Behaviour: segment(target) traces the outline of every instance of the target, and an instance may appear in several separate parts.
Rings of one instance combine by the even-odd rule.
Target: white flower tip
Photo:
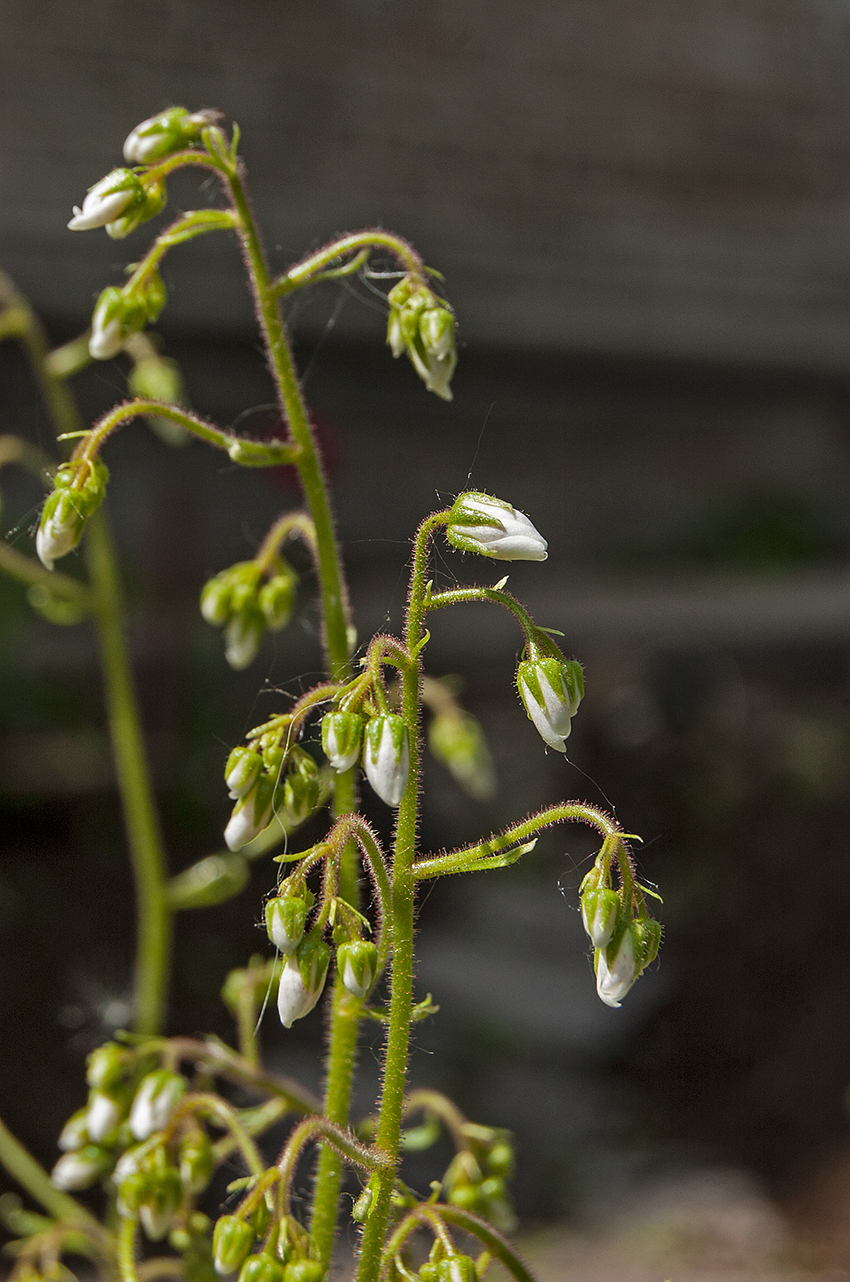
[[[96,360],[105,360],[112,359],[121,351],[124,341],[124,334],[120,320],[116,317],[102,326],[94,324],[88,346],[91,357]]]
[[[37,554],[44,567],[51,572],[54,568],[54,557],[51,553],[51,539],[48,533],[47,535],[43,528],[39,527],[36,536],[36,548]]]

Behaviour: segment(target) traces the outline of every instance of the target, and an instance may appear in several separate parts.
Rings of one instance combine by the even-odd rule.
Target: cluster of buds
[[[406,352],[427,389],[447,401],[452,399],[450,384],[457,362],[454,314],[421,279],[406,274],[387,295],[390,306],[387,341],[395,358]]]
[[[447,768],[461,787],[476,800],[486,801],[496,794],[496,777],[493,763],[482,727],[477,719],[461,707],[455,696],[455,678],[438,679],[425,676],[422,683],[422,699],[433,713],[428,730],[428,745],[434,757]]]
[[[87,1074],[89,1096],[86,1106],[71,1117],[60,1135],[59,1146],[63,1151],[50,1176],[55,1186],[69,1192],[90,1187],[111,1172],[121,1205],[138,1215],[149,1237],[159,1239],[168,1230],[186,1192],[195,1193],[206,1187],[212,1172],[213,1158],[209,1138],[192,1122],[167,1147],[163,1135],[186,1089],[186,1079],[168,1069],[149,1070],[149,1062],[116,1043],[107,1043],[89,1055]]]
[[[446,536],[450,544],[459,550],[507,561],[542,561],[547,559],[548,544],[527,516],[507,502],[482,492],[469,491],[458,496],[451,509],[446,529]]]
[[[583,881],[580,890],[582,921],[593,946],[598,995],[605,1004],[617,1008],[642,972],[657,956],[661,940],[661,927],[659,922],[648,915],[641,894],[636,900],[632,895],[627,906],[624,888],[613,890],[606,865],[600,858]]]
[[[423,1263],[414,1275],[406,1269],[402,1272],[396,1265],[388,1276],[395,1282],[403,1277],[416,1279],[420,1282],[478,1282],[479,1274],[474,1260],[468,1255],[453,1250],[449,1251],[438,1237],[434,1242],[427,1261]]]
[[[167,300],[166,287],[158,270],[152,269],[135,285],[123,287],[108,286],[100,294],[92,316],[91,334],[88,346],[91,357],[96,360],[108,360],[117,355],[131,336],[139,332],[158,318]]]
[[[362,757],[362,765],[370,786],[385,803],[394,808],[399,806],[407,786],[410,767],[410,751],[408,730],[402,718],[395,713],[383,712],[366,718],[358,712],[339,709],[326,713],[322,723],[322,745],[332,767],[339,772],[350,769]]]
[[[190,113],[186,108],[177,106],[169,108],[157,115],[142,122],[133,129],[125,141],[123,149],[124,158],[128,165],[148,165],[195,144],[200,138],[204,129],[220,118],[220,113],[211,109]]]
[[[224,834],[229,850],[236,851],[247,845],[267,827],[274,813],[285,830],[293,829],[304,823],[314,811],[318,803],[320,787],[318,769],[313,758],[299,746],[293,745],[285,751],[274,736],[269,742],[259,741],[253,746],[237,746],[230,754],[225,769],[225,778],[230,796],[236,803]]]
[[[130,168],[116,168],[89,189],[81,207],[74,206],[74,214],[68,225],[70,230],[88,230],[104,227],[112,239],[123,239],[140,225],[160,212],[166,203],[166,191],[163,181],[155,175],[140,174]]]
[[[516,1219],[507,1188],[507,1183],[513,1171],[514,1157],[510,1133],[504,1130],[467,1123],[463,1131],[469,1146],[457,1152],[444,1177],[442,1184],[445,1197],[449,1203],[482,1216],[502,1231],[511,1232],[516,1226]]]
[[[238,1275],[238,1282],[322,1282],[326,1271],[319,1261],[311,1257],[309,1236],[292,1216],[284,1217],[277,1233],[259,1252],[255,1251],[256,1240],[264,1238],[268,1226],[269,1214],[264,1197],[251,1211],[221,1216],[216,1224],[213,1239],[213,1261],[215,1272],[221,1276]]]
[[[36,549],[39,558],[46,569],[53,570],[55,561],[66,555],[79,544],[86,522],[98,507],[104,497],[108,475],[106,467],[98,460],[60,465],[53,477],[54,489],[45,502],[36,536]]]
[[[572,718],[576,713],[584,694],[583,670],[577,660],[566,660],[554,643],[543,632],[537,632],[528,648],[528,657],[519,662],[516,678],[518,693],[529,718],[546,744],[557,751],[566,752],[565,740],[570,734]]]
[[[269,571],[255,561],[240,562],[222,571],[206,583],[201,593],[200,606],[203,617],[210,625],[224,627],[225,656],[232,669],[241,670],[249,666],[257,654],[266,629],[277,631],[286,626],[292,616],[297,582],[296,571],[279,555]]]

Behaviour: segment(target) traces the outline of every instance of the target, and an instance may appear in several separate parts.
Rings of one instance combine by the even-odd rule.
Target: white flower
[[[315,1006],[323,990],[329,962],[330,950],[322,941],[313,942],[308,937],[294,954],[289,956],[281,974],[278,993],[278,1011],[282,1025],[289,1029],[294,1021],[307,1015]]]
[[[78,1152],[69,1152],[60,1157],[52,1170],[50,1179],[54,1187],[66,1191],[77,1191],[90,1187],[104,1171],[106,1163],[103,1151],[92,1146],[88,1146]]]
[[[339,711],[331,711],[324,716],[322,723],[322,747],[332,767],[339,772],[343,772],[351,768],[358,760],[361,744],[363,722],[359,714]]]
[[[86,1126],[90,1139],[95,1142],[102,1142],[116,1127],[120,1119],[121,1111],[119,1104],[107,1094],[95,1091],[90,1095],[86,1117]]]
[[[366,729],[363,763],[367,778],[372,788],[385,803],[396,808],[401,801],[407,786],[410,764],[408,731],[401,717],[394,714],[385,714],[369,720]]]
[[[147,1075],[143,1080],[133,1101],[129,1121],[131,1133],[138,1140],[144,1140],[166,1126],[185,1089],[185,1080],[180,1075],[164,1070],[157,1070]]]
[[[224,832],[224,840],[231,851],[237,851],[249,843],[267,827],[271,817],[273,790],[267,777],[261,776],[248,793],[237,802]]]
[[[71,1152],[80,1149],[88,1142],[89,1138],[87,1127],[87,1109],[81,1109],[68,1120],[59,1136],[57,1143],[62,1152]]]
[[[548,545],[527,516],[508,503],[484,493],[470,492],[460,496],[452,507],[447,529],[447,539],[457,548],[502,560],[542,561],[546,559]]]
[[[119,315],[113,315],[107,319],[103,308],[97,307],[92,318],[92,330],[89,342],[89,352],[94,360],[110,360],[120,352],[127,336],[122,319]]]
[[[295,950],[303,937],[306,915],[306,902],[298,896],[285,896],[272,899],[266,904],[266,920],[267,932],[271,941],[283,956],[287,956]]]
[[[129,170],[118,170],[108,175],[92,187],[84,198],[82,208],[74,206],[74,214],[67,227],[72,230],[88,230],[105,226],[121,216],[139,197],[141,186],[136,177]]]
[[[36,550],[39,558],[46,569],[53,570],[55,560],[63,557],[75,548],[79,542],[83,526],[83,520],[71,496],[67,494],[61,494],[49,514],[44,514],[36,535]]]
[[[627,927],[622,937],[613,960],[609,965],[607,958],[607,949],[597,950],[596,958],[597,994],[603,1002],[611,1007],[620,1008],[622,1000],[634,983],[638,975],[632,931]]]
[[[557,751],[566,752],[565,739],[570,735],[571,719],[577,710],[583,690],[580,665],[572,661],[568,663],[552,657],[521,661],[517,671],[517,684],[519,693],[528,715],[546,744]]]

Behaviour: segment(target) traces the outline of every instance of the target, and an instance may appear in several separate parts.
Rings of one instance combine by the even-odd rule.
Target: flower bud
[[[88,1108],[83,1108],[71,1116],[63,1128],[58,1138],[57,1145],[62,1152],[71,1152],[81,1149],[91,1140],[87,1128]]]
[[[323,990],[330,958],[330,948],[323,941],[320,933],[313,931],[302,940],[296,951],[289,956],[281,974],[278,996],[279,1016],[284,1027],[289,1028],[294,1021],[307,1015],[316,1004]]]
[[[270,1255],[264,1253],[250,1256],[243,1263],[239,1276],[239,1282],[283,1282],[284,1274],[283,1267]]]
[[[452,313],[423,282],[418,282],[406,275],[389,293],[390,312],[388,322],[387,341],[395,358],[406,351],[414,367],[428,389],[447,401],[452,399],[450,384],[457,362],[454,318]]]
[[[263,763],[261,756],[255,751],[245,746],[237,746],[231,751],[226,764],[224,774],[230,797],[235,800],[241,798],[249,792],[258,779]]]
[[[366,997],[373,985],[377,972],[378,955],[376,945],[370,941],[356,940],[339,945],[337,952],[337,966],[344,985],[352,994],[362,1000]]]
[[[106,226],[135,207],[142,205],[145,199],[145,190],[138,176],[129,169],[119,168],[107,175],[89,189],[84,199],[82,208],[74,206],[74,214],[67,227],[72,230],[87,230]]]
[[[51,1173],[51,1182],[56,1188],[70,1192],[89,1188],[109,1169],[112,1159],[107,1151],[93,1144],[89,1144],[77,1151],[64,1153],[56,1163]]]
[[[305,822],[315,810],[319,794],[318,773],[314,763],[308,754],[304,754],[310,763],[288,773],[284,781],[282,792],[283,804],[280,819],[284,826],[295,827]]]
[[[143,199],[140,204],[131,206],[121,215],[106,223],[105,230],[111,239],[123,239],[133,232],[141,223],[155,217],[163,208],[166,202],[166,191],[164,183],[159,179],[149,179],[142,176]]]
[[[307,913],[307,905],[305,899],[295,895],[283,895],[267,901],[265,913],[267,932],[271,941],[282,955],[287,956],[295,950],[303,938]]]
[[[565,740],[570,734],[572,716],[576,713],[584,691],[581,667],[576,661],[566,661],[548,656],[521,661],[517,671],[517,687],[528,716],[547,745],[558,751],[565,752]]]
[[[86,465],[70,463],[61,465],[54,476],[54,489],[45,502],[36,539],[36,548],[39,558],[47,569],[52,570],[55,560],[67,554],[78,545],[88,518],[96,509],[104,497],[108,473],[106,468],[99,460]]]
[[[324,1267],[319,1261],[306,1258],[294,1259],[284,1267],[284,1282],[322,1282],[326,1275]]]
[[[636,960],[640,974],[656,957],[660,946],[662,931],[660,923],[652,918],[647,917],[635,919],[632,924],[632,932],[634,937]]]
[[[526,515],[513,508],[511,504],[482,492],[467,492],[457,498],[452,507],[446,531],[447,540],[456,548],[501,560],[544,561],[547,557],[547,543]]]
[[[95,1143],[101,1143],[115,1130],[121,1119],[124,1110],[120,1102],[111,1096],[99,1091],[92,1091],[90,1095],[86,1115],[86,1125],[90,1139]]]
[[[215,1271],[220,1275],[226,1275],[239,1270],[251,1251],[255,1235],[253,1229],[243,1220],[234,1215],[224,1215],[216,1222],[213,1237],[213,1256]]]
[[[140,1199],[138,1209],[139,1217],[146,1234],[151,1240],[160,1241],[168,1231],[181,1204],[183,1189],[178,1171],[170,1165],[149,1178],[147,1191]]]
[[[263,1238],[268,1230],[272,1214],[268,1199],[270,1195],[266,1193],[255,1205],[247,1216],[248,1221],[254,1230],[256,1237]]]
[[[133,129],[125,141],[123,149],[124,157],[128,165],[148,165],[190,145],[199,138],[203,128],[217,119],[218,113],[211,111],[200,111],[192,114],[184,107],[171,107],[158,115],[142,122]]]
[[[225,842],[231,851],[237,851],[246,845],[268,826],[271,818],[274,790],[274,779],[262,773],[249,792],[237,801],[224,833]]]
[[[635,953],[635,941],[631,926],[627,926],[617,938],[617,936],[604,948],[596,950],[595,957],[598,996],[606,1004],[612,1007],[619,1008],[624,997],[637,979],[639,973]]]
[[[331,711],[322,719],[322,747],[332,767],[339,772],[346,771],[356,764],[359,756],[363,729],[363,718],[357,713],[338,711]]]
[[[602,949],[607,946],[618,927],[622,905],[619,895],[609,887],[597,889],[590,887],[581,897],[582,921],[595,949]]]
[[[246,858],[238,853],[226,854],[222,853],[205,857],[172,878],[168,884],[168,899],[170,907],[175,911],[214,906],[233,898],[244,889],[250,877],[250,871]]]
[[[383,714],[371,719],[366,726],[363,764],[367,778],[372,788],[386,804],[396,807],[400,804],[408,783],[410,759],[408,730],[401,717],[394,714]]]
[[[182,1076],[164,1069],[160,1069],[150,1073],[143,1079],[133,1101],[129,1120],[131,1133],[138,1140],[145,1140],[156,1132],[164,1129],[185,1090],[186,1082]]]
[[[258,604],[268,627],[275,631],[280,630],[287,625],[292,615],[295,599],[297,579],[293,571],[287,568],[274,575],[261,587],[258,597]]]
[[[245,670],[251,664],[258,653],[265,631],[265,619],[258,609],[248,608],[233,616],[225,627],[225,657],[230,667],[237,671]]]
[[[193,1195],[202,1192],[208,1185],[212,1174],[214,1158],[211,1142],[205,1132],[199,1129],[189,1132],[180,1145],[178,1157],[180,1181],[186,1191]]]
[[[431,721],[428,734],[428,742],[432,753],[450,772],[463,789],[477,800],[486,800],[495,796],[496,782],[493,764],[481,726],[475,717],[456,709],[438,712]]]
[[[474,1260],[469,1256],[457,1254],[446,1257],[438,1262],[436,1268],[437,1282],[477,1282],[478,1276]]]
[[[94,360],[110,360],[118,354],[129,336],[143,327],[143,311],[134,300],[128,298],[122,289],[116,286],[108,286],[100,294],[92,316],[91,335],[89,341],[89,353]]]
[[[132,1062],[132,1053],[115,1042],[107,1042],[90,1053],[87,1058],[86,1082],[92,1090],[108,1090],[122,1083]]]

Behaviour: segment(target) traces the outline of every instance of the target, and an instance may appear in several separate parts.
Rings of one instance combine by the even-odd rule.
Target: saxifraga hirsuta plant
[[[0,568],[27,584],[32,605],[57,625],[91,617],[99,637],[108,717],[136,890],[138,925],[132,1028],[88,1056],[88,1104],[68,1121],[58,1141],[62,1153],[49,1176],[0,1123],[0,1160],[46,1214],[7,1205],[6,1222],[15,1233],[13,1282],[60,1277],[66,1256],[87,1256],[105,1276],[140,1282],[170,1275],[200,1282],[238,1273],[239,1282],[321,1282],[330,1268],[346,1167],[358,1174],[362,1188],[350,1214],[361,1227],[356,1278],[460,1282],[481,1278],[494,1259],[521,1281],[530,1275],[503,1235],[514,1226],[506,1184],[514,1164],[509,1133],[471,1122],[438,1091],[405,1091],[412,1025],[435,1010],[429,998],[414,1004],[414,923],[418,883],[438,877],[507,867],[532,850],[541,831],[554,824],[580,821],[600,833],[601,847],[579,891],[583,921],[591,942],[599,997],[615,1007],[659,950],[660,926],[649,914],[624,832],[603,811],[578,801],[553,805],[471,846],[431,855],[417,850],[422,708],[430,710],[430,747],[475,797],[492,795],[493,770],[479,725],[459,704],[450,686],[423,674],[427,614],[467,601],[496,603],[514,615],[525,644],[515,677],[519,699],[547,746],[562,753],[583,694],[583,671],[500,583],[435,591],[428,573],[433,541],[441,530],[452,548],[498,561],[547,559],[547,544],[526,515],[492,494],[467,492],[423,520],[414,539],[407,610],[402,635],[377,634],[355,665],[346,585],[324,475],[280,310],[281,299],[300,289],[367,270],[373,255],[394,260],[397,279],[388,295],[388,342],[394,356],[406,354],[428,390],[448,401],[457,358],[454,315],[416,251],[395,234],[370,229],[341,237],[275,277],[269,268],[248,198],[235,125],[228,137],[218,113],[174,107],[134,128],[124,146],[125,164],[91,187],[68,226],[124,238],[163,208],[169,174],[193,165],[218,182],[225,204],[184,213],[160,233],[120,286],[103,289],[88,334],[51,352],[36,317],[8,281],[0,281],[0,334],[23,342],[61,442],[74,441],[71,454],[52,464],[17,437],[0,438],[0,465],[15,463],[53,479],[34,539],[38,560],[0,542]],[[193,434],[244,468],[292,464],[300,479],[305,507],[279,516],[253,558],[223,569],[200,591],[203,618],[223,630],[226,659],[236,669],[252,663],[266,630],[283,628],[295,609],[298,577],[284,554],[288,540],[302,539],[316,566],[327,677],[234,746],[224,770],[233,810],[225,829],[226,847],[169,879],[124,638],[120,585],[102,502],[109,482],[103,449],[117,428],[140,416],[171,443]],[[222,230],[239,241],[286,433],[285,439],[256,441],[219,428],[184,407],[179,370],[148,335],[167,298],[159,267],[166,253],[187,240]],[[270,953],[227,975],[222,996],[236,1021],[238,1051],[217,1040],[162,1036],[175,914],[221,902],[245,888],[249,863],[286,843],[280,875],[264,906]],[[270,992],[286,1029],[313,1010],[331,973],[331,1011],[323,1098],[262,1067],[256,1035],[257,1015]],[[87,429],[81,422],[67,380],[91,360],[128,360],[129,398]],[[358,1031],[365,1018],[384,1026],[383,1075],[374,1114],[355,1125],[349,1116]],[[398,1178],[401,1151],[432,1144],[444,1128],[456,1154],[425,1200]],[[391,850],[357,811],[358,772],[396,816]],[[291,1203],[292,1177],[309,1148],[318,1149],[308,1212],[297,1218]],[[217,1167],[241,1162],[226,1214],[203,1199]],[[322,807],[331,811],[325,837],[310,849],[290,853],[294,831]],[[285,1116],[294,1119],[287,1141],[271,1166],[257,1141]],[[83,543],[86,579],[55,571],[55,563]],[[102,1191],[100,1219],[72,1195],[95,1186]],[[303,745],[320,720],[324,761]],[[228,1084],[256,1097],[250,1108],[228,1102]]]

